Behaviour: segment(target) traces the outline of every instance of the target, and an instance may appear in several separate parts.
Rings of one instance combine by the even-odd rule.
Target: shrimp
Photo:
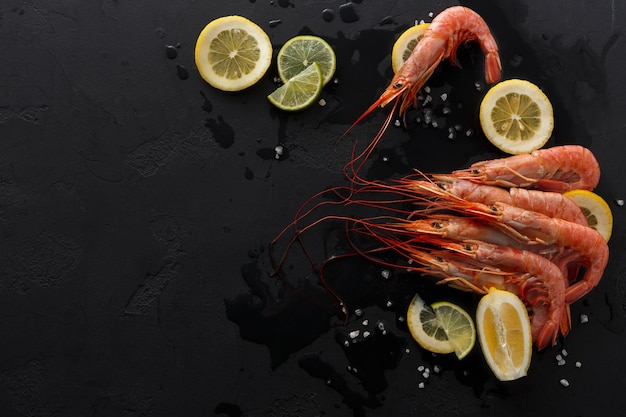
[[[442,250],[434,250],[429,253],[419,250],[408,251],[412,260],[424,266],[414,268],[441,278],[440,283],[446,283],[454,287],[479,293],[486,293],[489,287],[494,287],[513,292],[532,307],[531,328],[533,339],[539,349],[555,344],[559,331],[566,336],[571,326],[569,308],[565,301],[565,282],[560,269],[546,258],[528,251],[476,241],[469,243],[460,243],[443,240],[433,240]],[[462,255],[455,257],[451,252]]]
[[[489,206],[476,203],[468,203],[462,208],[478,215],[484,219],[492,219],[492,223],[517,237],[525,237],[530,241],[554,248],[556,252],[554,260],[565,272],[570,263],[580,264],[585,267],[585,272],[579,281],[571,284],[566,291],[566,301],[569,305],[579,299],[590,291],[599,283],[608,262],[609,251],[607,242],[599,232],[592,228],[561,219],[551,217],[538,213],[497,202]]]
[[[455,178],[464,179],[485,184],[513,187],[535,188],[546,191],[563,192],[576,189],[592,190],[597,186],[600,176],[600,167],[594,155],[589,149],[576,145],[564,145],[545,149],[541,149],[528,154],[517,155],[505,158],[478,162],[473,164],[467,169],[454,171],[452,174]]]
[[[452,65],[456,65],[456,52],[459,45],[466,42],[474,41],[478,42],[485,57],[485,76],[487,84],[493,84],[499,81],[502,67],[499,56],[497,44],[485,22],[480,15],[468,8],[460,6],[455,6],[446,9],[437,15],[430,24],[423,36],[380,97],[348,128],[348,132],[379,106],[383,107],[392,101],[402,97],[399,109],[399,116],[403,116],[408,109],[417,104],[417,94],[420,89],[431,76],[441,61],[448,59]],[[364,156],[367,158],[382,136],[389,125],[399,101],[396,101],[384,124],[373,140],[361,154],[353,162]]]
[[[451,196],[460,198],[464,200],[490,205],[496,202],[501,202],[525,209],[538,212],[551,217],[555,217],[570,221],[587,226],[587,219],[579,207],[573,200],[558,193],[516,188],[505,189],[500,187],[476,183],[470,181],[458,179],[448,175],[434,175],[435,182],[412,180],[405,181],[405,185],[412,190],[421,190],[436,196],[445,197]]]

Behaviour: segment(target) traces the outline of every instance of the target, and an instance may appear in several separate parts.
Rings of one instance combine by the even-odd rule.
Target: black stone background
[[[346,300],[351,317],[347,325],[315,304],[328,301],[306,262],[296,255],[287,262],[286,276],[300,291],[286,290],[277,278],[271,278],[267,246],[307,197],[329,186],[345,184],[340,169],[350,156],[351,139],[369,140],[380,126],[388,110],[379,110],[336,145],[339,136],[382,90],[391,77],[389,54],[395,38],[411,24],[456,3],[447,1],[228,0],[80,1],[2,0],[0,8],[0,411],[2,417],[77,416],[452,416],[549,415],[572,416],[618,415],[624,411],[626,277],[624,211],[615,201],[626,197],[624,151],[626,84],[623,80],[626,10],[624,1],[499,1],[461,2],[483,14],[500,45],[505,78],[526,78],[541,86],[554,103],[556,127],[549,146],[576,142],[592,149],[603,167],[598,191],[611,205],[615,218],[610,261],[599,287],[572,307],[573,329],[556,347],[535,353],[527,378],[500,384],[490,374],[477,347],[465,361],[421,352],[402,324],[403,311],[414,292],[461,302],[471,311],[478,298],[433,286],[427,279],[393,270],[386,280],[380,268],[354,258],[331,265],[330,283]],[[200,80],[193,59],[196,36],[210,19],[237,13],[257,22],[269,35],[276,51],[291,37],[308,32],[326,38],[338,54],[337,82],[324,88],[325,105],[286,115],[271,107],[265,98],[276,86],[274,65],[256,86],[235,95],[217,91]],[[364,171],[370,178],[391,179],[417,168],[426,172],[451,171],[478,159],[502,156],[482,137],[475,115],[484,91],[473,84],[482,79],[482,59],[475,45],[458,51],[462,70],[443,63],[431,81],[438,128],[416,124],[413,110],[405,128],[391,127]],[[329,256],[341,249],[332,230],[324,225],[310,234],[318,256]],[[441,92],[448,92],[453,113],[442,116]],[[462,128],[454,141],[447,138],[449,126]],[[361,332],[355,343],[344,344],[353,330]],[[275,146],[284,146],[283,156],[275,160]],[[422,376],[421,365],[432,370],[428,379]],[[556,363],[566,348],[565,365]],[[590,322],[578,322],[583,313]]]

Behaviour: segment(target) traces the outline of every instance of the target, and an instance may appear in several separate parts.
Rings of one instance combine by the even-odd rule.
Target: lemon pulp
[[[563,195],[569,197],[578,205],[588,221],[588,225],[598,231],[605,239],[608,242],[612,234],[613,222],[613,216],[609,205],[604,199],[592,191],[584,190],[574,190],[563,193]]]
[[[532,350],[532,338],[528,313],[522,301],[514,294],[509,292],[491,288],[486,296],[482,297],[478,305],[476,315],[476,322],[480,344],[486,361],[496,377],[500,380],[505,381],[514,380],[525,376],[530,365]]]
[[[395,74],[399,70],[402,65],[408,58],[417,44],[423,37],[426,30],[430,24],[428,23],[423,23],[411,27],[403,32],[393,45],[392,52],[392,68]]]
[[[480,124],[488,140],[501,150],[511,154],[517,154],[528,153],[540,148],[546,143],[551,136],[554,124],[552,106],[547,97],[539,87],[525,80],[513,79],[499,82],[491,88],[482,100],[479,112]]]
[[[427,350],[437,353],[455,353],[460,360],[472,350],[475,343],[475,331],[474,324],[469,314],[460,307],[454,304],[446,302],[439,302],[429,306],[416,294],[409,305],[407,316],[407,325],[412,336],[420,346]]]
[[[226,91],[237,91],[242,90],[256,83],[266,72],[270,65],[272,56],[272,46],[268,36],[260,27],[253,22],[241,16],[226,16],[211,21],[201,32],[197,40],[195,50],[195,62],[201,77],[213,87]]]

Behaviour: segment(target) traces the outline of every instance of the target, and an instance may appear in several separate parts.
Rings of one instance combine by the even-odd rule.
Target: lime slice
[[[612,234],[613,222],[612,212],[607,202],[597,194],[587,190],[573,190],[564,193],[563,195],[572,199],[580,208],[587,219],[589,226],[597,230],[605,239],[608,242]]]
[[[317,100],[321,92],[323,85],[323,77],[319,65],[315,62],[304,69],[304,70],[288,80],[285,84],[278,88],[268,96],[268,100],[278,108],[287,111],[294,111],[301,110],[309,106]]]
[[[477,307],[476,318],[479,340],[485,359],[496,377],[502,381],[514,380],[525,376],[530,365],[532,350],[532,338],[530,321],[527,310],[522,301],[515,294],[493,288],[480,300]]]
[[[215,88],[226,91],[237,91],[242,90],[256,83],[266,72],[270,65],[273,51],[269,37],[258,25],[241,16],[226,16],[211,21],[201,32],[197,40],[195,50],[195,63],[202,78]]]
[[[491,88],[482,100],[479,113],[481,126],[487,138],[497,147],[506,153],[515,154],[529,153],[542,147],[550,138],[554,125],[552,105],[541,89],[528,81],[517,79],[512,79],[498,83]]]
[[[432,352],[439,353],[455,353],[459,359],[464,358],[472,349],[475,343],[476,334],[473,321],[467,312],[457,305],[447,302],[434,303],[431,307],[427,306],[417,294],[409,306],[407,317],[407,322],[410,333],[420,346]]]
[[[323,85],[326,85],[333,77],[336,67],[336,57],[334,52],[330,45],[323,39],[315,36],[305,35],[297,36],[287,41],[279,51],[277,55],[277,67],[279,76],[284,83],[295,76],[300,73],[314,62],[319,65],[323,78]]]
[[[408,58],[417,44],[423,37],[426,30],[430,25],[429,23],[423,23],[411,27],[403,32],[394,44],[392,51],[392,68],[395,74],[399,69]]]

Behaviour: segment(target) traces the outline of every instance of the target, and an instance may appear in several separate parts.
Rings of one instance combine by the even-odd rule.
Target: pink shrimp
[[[598,185],[600,174],[600,167],[594,155],[589,149],[576,145],[565,145],[535,151],[529,154],[517,155],[505,158],[478,162],[473,164],[467,169],[454,171],[452,175],[457,178],[464,179],[485,184],[512,187],[537,188],[545,191],[564,192],[569,190],[580,189],[592,190]]]
[[[471,182],[466,180],[457,179],[448,175],[433,175],[434,182],[428,181],[408,180],[404,182],[407,187],[416,191],[420,190],[441,197],[456,197],[469,201],[489,205],[497,202],[501,202],[525,209],[538,212],[551,217],[556,217],[584,225],[588,225],[586,217],[575,202],[559,193],[514,188],[506,189],[500,187]]]
[[[568,333],[571,325],[568,305],[565,302],[565,282],[560,269],[546,258],[528,251],[481,242],[460,243],[443,240],[432,241],[444,250],[434,250],[429,253],[419,250],[407,251],[412,260],[423,266],[414,268],[441,278],[443,282],[457,288],[481,293],[485,293],[491,286],[515,293],[532,308],[531,325],[533,339],[539,350],[555,342],[560,330],[564,336]],[[455,257],[451,252],[462,255]]]
[[[350,126],[349,131],[379,106],[383,107],[397,98],[402,97],[398,116],[403,116],[409,107],[417,105],[417,94],[420,89],[431,76],[441,61],[448,59],[452,65],[456,65],[456,52],[459,45],[466,42],[477,41],[485,55],[485,76],[487,83],[492,84],[500,80],[501,66],[497,44],[485,22],[480,15],[468,8],[460,6],[455,6],[446,9],[437,15],[430,24],[423,36],[380,97]],[[396,101],[393,108],[382,127],[368,147],[356,158],[352,162],[364,156],[368,156],[381,138],[392,119],[398,101]]]
[[[565,272],[570,263],[580,264],[586,269],[581,279],[577,282],[571,284],[566,291],[566,303],[571,304],[586,294],[598,284],[608,262],[609,251],[607,243],[603,236],[594,229],[586,226],[523,209],[497,202],[489,206],[478,203],[469,203],[458,205],[456,209],[465,210],[477,214],[483,219],[492,219],[492,223],[517,237],[525,237],[529,240],[553,248],[557,253],[554,259]]]

